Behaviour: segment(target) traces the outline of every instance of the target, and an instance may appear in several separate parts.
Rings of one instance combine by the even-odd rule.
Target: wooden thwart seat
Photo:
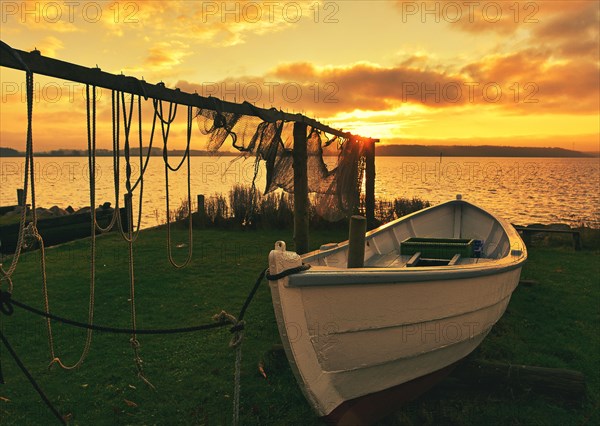
[[[422,252],[418,252],[414,254],[413,255],[409,260],[406,265],[408,267],[413,267],[417,265],[420,259],[421,253]]]
[[[427,266],[451,266],[455,265],[459,262],[461,258],[461,254],[455,254],[450,260],[446,259],[425,258],[421,257],[421,252],[416,252],[418,253],[413,254],[406,264],[406,267]]]

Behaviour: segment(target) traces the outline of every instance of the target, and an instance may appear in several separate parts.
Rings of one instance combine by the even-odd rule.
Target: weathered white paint
[[[344,401],[386,389],[439,370],[461,359],[475,349],[502,315],[519,280],[521,267],[527,256],[525,246],[512,226],[467,202],[456,200],[415,213],[367,233],[365,245],[365,268],[346,269],[347,242],[329,246],[322,250],[300,257],[294,253],[286,252],[284,243],[278,242],[269,257],[270,272],[274,274],[298,265],[303,261],[312,265],[311,270],[271,282],[272,297],[279,329],[288,359],[305,395],[319,415],[327,415]],[[461,259],[456,266],[405,267],[408,257],[399,255],[399,241],[415,236],[443,238],[456,237],[484,240],[484,259]]]

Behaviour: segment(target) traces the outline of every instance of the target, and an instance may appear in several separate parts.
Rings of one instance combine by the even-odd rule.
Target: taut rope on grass
[[[243,340],[245,327],[244,316],[261,283],[266,276],[268,280],[276,280],[309,269],[310,265],[304,265],[290,269],[275,275],[270,275],[268,269],[264,269],[259,275],[248,295],[237,317],[223,311],[212,317],[215,322],[195,326],[166,329],[128,329],[88,324],[76,321],[43,311],[13,299],[11,292],[3,292],[0,288],[0,313],[11,317],[14,312],[13,305],[29,312],[43,317],[47,319],[61,322],[65,324],[90,330],[95,330],[120,334],[174,334],[200,331],[219,328],[232,324],[230,331],[233,335],[229,343],[230,348],[235,349],[233,414],[233,425],[239,424],[239,406],[241,383],[241,363],[242,355],[241,348]],[[42,398],[59,419],[63,419],[54,408],[15,354],[11,353]],[[2,377],[2,370],[0,365],[0,380]],[[145,381],[142,371],[140,378]],[[3,342],[8,345],[7,341]]]

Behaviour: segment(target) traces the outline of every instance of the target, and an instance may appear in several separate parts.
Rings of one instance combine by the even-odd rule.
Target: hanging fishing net
[[[267,194],[279,188],[288,193],[294,193],[293,146],[293,122],[288,122],[278,119],[279,112],[274,109],[252,116],[223,112],[219,100],[215,99],[213,109],[198,109],[196,116],[199,131],[207,137],[206,150],[215,153],[230,141],[231,145],[246,157],[255,156],[255,180],[260,166],[263,161],[266,171],[266,186],[263,193]],[[359,141],[334,137],[330,138],[322,132],[309,127],[307,137],[307,159],[308,188],[316,213],[327,221],[336,221],[353,214],[358,205],[365,166],[365,148],[363,143]],[[337,160],[334,166],[328,166],[324,159],[324,148],[329,146],[337,147]]]

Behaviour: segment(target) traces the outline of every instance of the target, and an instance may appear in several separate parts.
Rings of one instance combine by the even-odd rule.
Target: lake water
[[[600,181],[600,164],[597,158],[480,158],[378,157],[376,161],[376,194],[377,198],[418,197],[436,203],[455,198],[456,194],[462,194],[464,198],[517,224],[544,223],[567,223],[575,226],[582,222],[600,229],[599,193]],[[87,157],[40,157],[35,159],[36,171],[36,205],[49,208],[54,205],[77,208],[89,205],[89,186]],[[232,185],[238,183],[250,185],[254,172],[253,160],[236,159],[236,157],[191,157],[192,200],[196,200],[196,194],[212,195],[216,193],[227,194]],[[143,201],[143,227],[154,226],[164,218],[166,190],[162,157],[152,157],[145,175]],[[23,158],[1,158],[0,163],[0,205],[16,205],[16,189],[23,186]],[[114,205],[114,191],[112,157],[99,157],[97,161],[96,205],[108,200]],[[185,165],[179,173],[169,175],[171,208],[175,208],[187,197]],[[261,168],[257,182],[258,189],[264,189],[265,173]],[[132,171],[135,177],[139,171],[139,166]],[[124,181],[124,166],[121,175]]]

